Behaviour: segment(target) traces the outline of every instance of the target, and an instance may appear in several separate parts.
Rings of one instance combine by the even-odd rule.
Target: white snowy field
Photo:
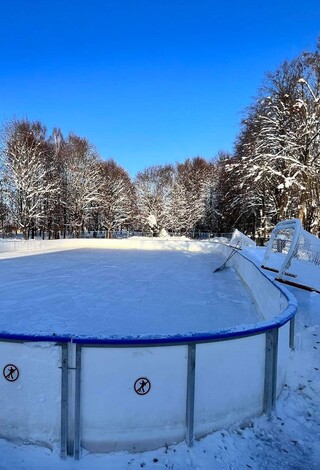
[[[91,470],[113,469],[112,470],[164,469],[184,470],[189,468],[196,470],[248,470],[301,470],[318,469],[320,465],[320,300],[320,294],[304,292],[292,287],[291,292],[297,297],[298,305],[295,340],[296,346],[290,357],[286,383],[277,403],[277,408],[270,420],[265,415],[251,420],[241,427],[236,425],[214,433],[196,442],[191,449],[184,443],[148,452],[131,454],[126,452],[106,454],[83,454],[80,462],[70,458],[64,461],[59,458],[59,449],[50,450],[46,448],[29,445],[20,445],[0,439],[0,470],[16,470]],[[212,264],[209,271],[217,283],[219,278],[233,271],[229,269],[212,275]],[[247,250],[246,255],[257,260],[261,259],[260,252]],[[185,258],[181,266],[190,266],[186,261],[195,258],[193,253]],[[43,276],[40,272],[37,282],[41,282]],[[228,288],[234,289],[234,281]],[[28,259],[23,254],[20,260]],[[219,265],[218,260],[213,265]],[[176,301],[173,295],[171,301]],[[201,254],[199,260],[205,255]]]
[[[0,272],[0,310],[4,313],[0,318],[0,331],[10,331],[18,334],[88,336],[100,337],[112,335],[126,336],[139,335],[170,335],[209,331],[257,321],[258,317],[251,296],[233,270],[224,270],[216,274],[212,273],[213,267],[223,263],[223,257],[218,254],[184,251],[150,250],[83,248],[75,250],[34,254],[26,257],[21,253],[0,259],[2,268]]]

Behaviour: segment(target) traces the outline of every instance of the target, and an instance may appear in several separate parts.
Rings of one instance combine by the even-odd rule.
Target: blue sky
[[[132,175],[150,165],[172,163],[199,155],[209,158],[215,156],[220,149],[232,151],[244,108],[250,104],[267,71],[275,70],[285,59],[291,59],[304,50],[314,49],[320,30],[320,1],[297,2],[293,0],[266,1],[166,0],[94,0],[88,1],[62,0],[0,0],[0,123],[13,118],[25,117],[43,122],[50,132],[53,127],[60,127],[65,135],[70,131],[87,138],[95,145],[103,158],[113,158]]]

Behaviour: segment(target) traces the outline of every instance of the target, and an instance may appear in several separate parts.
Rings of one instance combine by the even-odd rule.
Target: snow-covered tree
[[[27,120],[13,121],[6,126],[3,132],[2,159],[2,179],[3,191],[11,213],[12,220],[21,231],[27,240],[31,232],[34,237],[35,230],[43,223],[48,202],[57,194],[58,189],[55,181],[52,177],[53,168],[46,137],[46,128],[39,122],[31,122]]]
[[[170,224],[171,212],[170,214],[171,204],[171,198],[174,169],[172,165],[167,165],[163,166],[152,166],[137,174],[135,185],[137,199],[138,217],[143,228],[154,235],[158,235],[162,229],[167,229]]]
[[[63,158],[60,162],[61,180],[64,190],[65,223],[69,232],[77,236],[84,230],[94,210],[99,206],[100,196],[99,188],[101,179],[98,164],[100,160],[95,150],[88,140],[72,134],[70,134],[65,142],[62,154]]]
[[[53,169],[52,176],[59,190],[47,208],[46,213],[45,229],[49,239],[54,238],[58,238],[66,235],[66,231],[68,224],[66,218],[67,208],[66,210],[67,190],[66,178],[64,178],[64,163],[66,144],[64,137],[60,129],[55,128],[48,140],[48,144],[50,148],[50,152],[53,160]]]
[[[296,111],[299,117],[298,139],[296,151],[300,165],[299,174],[303,189],[300,193],[298,202],[299,212],[298,214],[303,223],[304,227],[314,233],[320,235],[320,40],[319,38],[317,50],[313,53],[303,54],[304,75],[298,80],[298,91],[299,95],[295,105]]]
[[[204,225],[206,216],[206,208],[208,200],[212,195],[211,190],[214,176],[213,165],[200,156],[192,159],[188,159],[183,163],[177,164],[174,181],[171,200],[171,224],[177,230],[187,232],[191,230]]]
[[[127,172],[112,160],[99,163],[100,180],[99,191],[100,196],[99,201],[99,208],[97,212],[98,218],[98,223],[100,227],[106,230],[106,236],[110,238],[111,231],[115,229],[120,229],[125,225],[130,223],[133,216],[134,208],[134,189],[129,176]]]
[[[319,99],[319,53],[305,55],[289,63],[284,63],[274,74],[270,74],[258,100],[250,109],[237,142],[236,153],[238,164],[233,169],[239,176],[238,188],[243,189],[244,200],[250,200],[260,213],[260,230],[268,231],[270,223],[274,225],[278,220],[293,217],[301,217],[305,228],[317,232],[319,228],[319,141],[320,120]]]
[[[9,215],[10,213],[8,205],[8,200],[6,197],[5,191],[3,187],[3,182],[0,178],[0,232],[2,235],[8,231],[11,228],[9,224],[9,219],[10,221]]]
[[[236,163],[236,159],[228,152],[220,151],[215,159],[212,163],[213,167],[212,174],[212,182],[209,188],[209,196],[206,202],[206,224],[211,232],[216,233],[228,233],[233,231],[235,227],[242,228],[242,220],[248,221],[248,214],[243,217],[243,212],[239,209],[239,205],[233,203],[239,198],[239,194],[236,194],[237,178],[235,172],[230,170]],[[242,209],[245,207],[241,204]]]

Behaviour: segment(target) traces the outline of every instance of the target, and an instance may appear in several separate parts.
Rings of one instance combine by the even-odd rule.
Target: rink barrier
[[[197,359],[207,351],[199,348],[214,343],[221,343],[256,337],[263,338],[264,354],[262,397],[262,407],[260,411],[271,415],[276,405],[276,398],[280,391],[285,371],[281,370],[282,380],[278,369],[284,369],[285,359],[280,357],[281,363],[279,368],[279,339],[281,335],[281,353],[285,356],[293,346],[294,330],[294,317],[297,309],[295,301],[287,291],[280,288],[263,273],[257,267],[253,262],[240,253],[237,253],[229,263],[237,269],[241,263],[245,264],[244,270],[249,272],[240,274],[244,282],[248,282],[246,275],[250,276],[254,272],[267,282],[272,284],[281,297],[281,311],[277,310],[274,317],[269,313],[269,319],[250,324],[198,334],[177,335],[168,337],[144,336],[110,337],[95,338],[88,336],[74,337],[70,335],[42,335],[18,334],[7,332],[0,332],[0,345],[14,343],[26,345],[32,343],[42,348],[51,343],[53,349],[58,348],[60,356],[60,384],[53,384],[58,390],[60,386],[60,400],[57,404],[56,411],[60,417],[60,452],[62,459],[72,455],[77,459],[81,457],[82,441],[82,413],[81,400],[83,391],[81,386],[82,376],[86,373],[82,364],[83,354],[94,348],[101,350],[122,350],[128,348],[135,351],[146,348],[187,347],[186,376],[185,426],[184,437],[188,446],[193,446],[195,437],[196,408],[195,404],[198,392],[196,385],[196,375],[201,364],[197,363]],[[16,436],[7,436],[2,431],[0,437],[12,439],[22,442],[33,442],[42,444],[52,448],[57,443],[56,435],[48,440],[45,435],[41,436],[41,429],[32,434],[29,439],[24,435],[20,435],[18,427]],[[46,371],[46,357],[39,370]],[[262,303],[259,294],[255,300],[257,304]],[[39,379],[47,381],[47,377],[42,377],[38,373]],[[231,248],[223,247],[226,255]],[[39,352],[32,347],[28,352]],[[199,436],[203,435],[203,431],[198,431]],[[257,411],[246,416],[256,415]],[[167,444],[166,438],[161,445]],[[10,419],[7,419],[7,425],[10,425]],[[40,436],[35,439],[33,435]],[[52,355],[57,355],[55,350]],[[209,433],[205,429],[204,434]],[[212,430],[216,429],[213,424]]]

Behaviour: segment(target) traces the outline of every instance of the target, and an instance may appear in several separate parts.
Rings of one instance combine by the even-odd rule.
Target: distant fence
[[[59,231],[56,237],[57,239],[88,238],[94,238],[101,239],[110,238],[114,239],[129,238],[134,236],[149,237],[153,235],[150,231],[142,230],[114,230],[109,232],[105,230],[92,230],[88,231],[82,231],[76,234],[70,232],[64,233]],[[196,230],[192,230],[187,232],[179,231],[168,231],[168,235],[173,236],[185,236],[189,238],[201,240],[209,240],[216,237],[220,237],[228,239],[230,241],[232,237],[233,233],[220,233]],[[0,232],[0,239],[23,239],[23,234],[8,233]],[[46,240],[49,239],[49,234],[45,232],[41,234],[37,233],[34,239],[42,239]]]

